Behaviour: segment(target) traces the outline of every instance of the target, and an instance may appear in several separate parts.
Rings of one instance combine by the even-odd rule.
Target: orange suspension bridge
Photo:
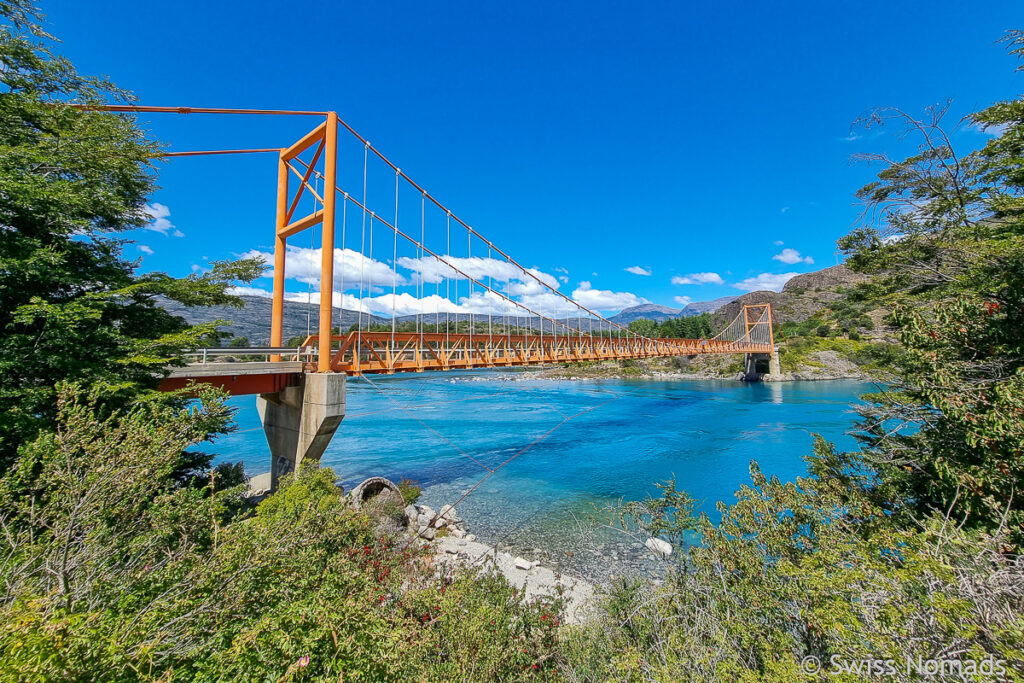
[[[716,354],[770,355],[775,351],[771,305],[745,306],[727,327],[709,339],[648,338],[604,317],[587,297],[590,286],[567,296],[556,278],[523,265],[442,204],[334,112],[105,105],[81,105],[82,109],[139,114],[273,115],[322,119],[315,127],[289,146],[252,149],[176,151],[161,153],[164,158],[232,154],[274,154],[277,158],[277,195],[274,231],[272,313],[269,347],[258,349],[199,349],[191,356],[195,363],[173,369],[161,387],[172,391],[195,381],[216,384],[235,394],[260,394],[260,411],[275,460],[274,479],[306,457],[318,457],[344,414],[344,376],[536,365],[555,363]],[[309,303],[318,298],[317,331],[296,348],[284,348],[284,302],[301,297]],[[356,322],[346,334],[331,334],[337,323],[336,311],[355,311]],[[285,292],[288,273],[309,287],[304,295]],[[256,362],[216,362],[220,356],[241,354],[266,358]],[[309,248],[297,243],[308,230]]]

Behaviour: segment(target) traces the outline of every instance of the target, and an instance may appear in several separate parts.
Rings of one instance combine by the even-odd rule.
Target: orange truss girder
[[[578,336],[488,334],[402,333],[356,331],[331,337],[330,370],[351,375],[411,372],[442,370],[525,366],[557,363],[712,354],[772,353],[772,345],[765,343],[704,339],[657,339]],[[306,339],[305,345],[316,345],[320,339],[317,334]]]

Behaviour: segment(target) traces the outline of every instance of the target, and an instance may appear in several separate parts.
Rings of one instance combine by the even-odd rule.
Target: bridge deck
[[[371,332],[355,332],[332,337],[331,370],[352,375],[376,373],[417,372],[428,370],[442,370],[539,365],[553,363],[630,359],[710,354],[771,353],[773,344],[747,341],[732,341],[712,339],[649,339],[638,337],[597,337],[586,335],[547,335],[407,333]],[[305,344],[315,345],[318,337],[312,335]]]
[[[604,338],[587,336],[454,334],[416,333],[354,332],[332,338],[331,371],[350,375],[399,373],[504,367],[535,366],[555,363],[634,359],[706,354],[771,353],[773,345],[759,342],[694,339]],[[251,362],[205,362],[174,368],[159,387],[166,391],[184,388],[192,381],[221,387],[236,395],[274,392],[297,383],[302,374],[317,371],[311,353],[318,340],[314,335],[304,342],[305,356],[268,349],[215,350],[221,354],[228,352],[242,356],[273,351],[281,354],[282,360]]]
[[[173,368],[167,378],[162,381],[159,387],[161,391],[172,391],[184,388],[193,382],[208,384],[220,387],[235,395],[240,395],[276,392],[296,383],[304,370],[310,364],[297,361],[264,362],[230,362],[194,363],[181,367]]]

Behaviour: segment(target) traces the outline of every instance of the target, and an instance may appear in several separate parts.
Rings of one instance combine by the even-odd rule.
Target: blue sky
[[[835,240],[849,230],[860,213],[852,194],[878,170],[849,161],[852,153],[880,150],[898,156],[911,150],[888,130],[851,132],[851,122],[869,107],[892,104],[913,112],[954,97],[949,123],[994,101],[1018,95],[1024,76],[996,41],[1007,28],[1024,27],[1024,10],[1019,2],[993,2],[968,10],[963,2],[737,2],[559,3],[195,2],[157,3],[51,0],[42,6],[65,54],[84,72],[106,74],[145,104],[334,110],[451,209],[518,260],[559,281],[560,289],[608,312],[641,300],[672,306],[741,292],[836,263]],[[271,247],[277,170],[271,155],[177,159],[161,166],[155,227],[132,236],[144,268],[182,275],[211,261]],[[146,127],[173,150],[285,146],[316,123],[283,117],[143,116]],[[965,129],[954,138],[965,148],[981,145],[986,135]],[[288,282],[293,294],[311,288],[301,277]]]

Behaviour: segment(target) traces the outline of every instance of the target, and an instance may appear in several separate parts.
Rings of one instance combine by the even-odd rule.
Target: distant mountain
[[[177,302],[164,299],[160,303],[168,312],[183,317],[189,324],[194,324],[224,320],[230,323],[219,329],[232,333],[237,337],[247,337],[252,346],[269,345],[272,300],[269,297],[240,296],[244,303],[242,309],[227,306],[203,307],[186,307]],[[283,337],[285,341],[292,337],[306,335],[308,330],[315,334],[318,328],[319,312],[318,305],[286,301],[283,310]],[[360,315],[355,311],[334,308],[333,326],[345,330],[357,321]],[[390,321],[380,317],[363,314],[362,321],[371,320],[370,324],[382,324]]]
[[[643,304],[625,309],[609,319],[619,324],[626,325],[638,319],[649,319],[658,322],[683,317],[691,317],[707,312],[713,312],[737,298],[733,296],[726,296],[711,301],[697,302],[692,302],[684,307],[679,309],[653,304]]]
[[[636,320],[645,318],[658,322],[679,317],[683,314],[683,309],[674,309],[669,307],[652,304],[642,304],[624,309],[616,315],[609,319],[617,324],[627,325]]]
[[[735,300],[738,297],[730,295],[730,296],[721,297],[710,301],[692,302],[682,309],[687,316],[699,315],[703,313],[713,313],[723,306]]]

